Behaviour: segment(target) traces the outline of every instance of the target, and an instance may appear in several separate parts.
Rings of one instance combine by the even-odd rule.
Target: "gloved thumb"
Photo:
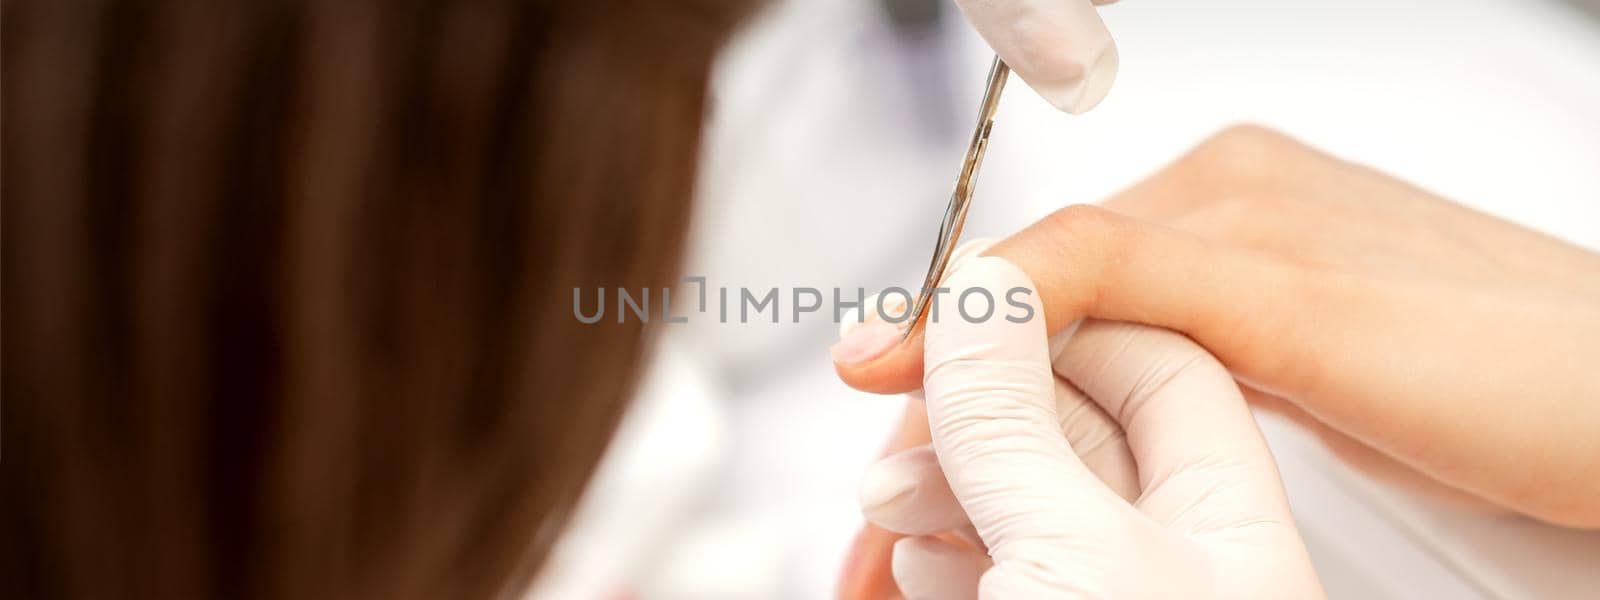
[[[1106,3],[1087,0],[956,0],[959,6],[979,33],[1005,62],[1033,89],[1059,109],[1076,115],[1090,110],[1106,96],[1116,76],[1119,61],[1116,46],[1094,5]]]
[[[985,575],[983,589],[1048,589],[1050,577],[1085,567],[1083,555],[1070,548],[1102,547],[1139,529],[1137,513],[1084,466],[1062,434],[1055,408],[1054,385],[1042,307],[1028,277],[1017,267],[998,257],[971,258],[947,279],[948,292],[930,314],[925,341],[925,393],[933,444],[951,489],[995,560],[995,568]],[[1053,560],[1081,563],[1070,565],[1050,565]],[[1117,561],[1107,553],[1100,559]]]

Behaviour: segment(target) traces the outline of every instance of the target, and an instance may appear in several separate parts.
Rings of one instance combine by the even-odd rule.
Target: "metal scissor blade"
[[[987,145],[999,100],[1009,74],[1009,67],[996,55],[990,70],[975,130],[942,222],[931,262],[918,297],[909,316],[902,340],[909,338],[926,313],[931,298],[936,290],[962,231],[975,186],[975,182]]]

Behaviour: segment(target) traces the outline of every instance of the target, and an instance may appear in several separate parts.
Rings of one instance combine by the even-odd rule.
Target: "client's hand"
[[[1383,474],[1433,482],[1438,487],[1557,524],[1600,528],[1600,371],[1600,256],[1449,202],[1370,170],[1331,158],[1277,134],[1255,128],[1236,128],[1218,136],[1164,170],[1099,206],[1071,206],[987,250],[1022,267],[1037,281],[1051,332],[1086,317],[1151,324],[1184,333],[1223,362],[1255,403],[1286,413],[1319,433],[1337,452]],[[847,384],[883,393],[912,391],[921,385],[923,344],[914,336],[907,344],[855,350],[835,365]]]
[[[1026,295],[1035,317],[1016,323],[996,313],[981,322],[970,322],[949,305],[927,329],[925,391],[932,443],[893,454],[870,469],[862,489],[862,505],[869,520],[886,529],[912,535],[894,545],[893,575],[908,598],[1169,597],[1314,597],[1322,594],[1290,516],[1272,459],[1230,374],[1206,352],[1182,335],[1146,326],[1090,321],[1047,342],[1039,298]],[[952,303],[968,288],[987,288],[995,299],[1018,287],[1034,289],[1026,274],[1001,258],[968,258],[948,279]]]

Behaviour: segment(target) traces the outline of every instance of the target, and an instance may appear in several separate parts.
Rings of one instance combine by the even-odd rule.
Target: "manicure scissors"
[[[923,317],[960,237],[974,190],[975,182],[987,146],[1001,94],[1011,69],[996,55],[991,65],[977,123],[941,225],[931,262],[918,297],[909,316],[902,341],[909,338]]]

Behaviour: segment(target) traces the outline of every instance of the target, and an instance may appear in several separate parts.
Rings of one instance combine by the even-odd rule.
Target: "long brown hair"
[[[477,598],[516,595],[546,553],[619,417],[646,349],[648,333],[638,322],[583,325],[571,315],[571,288],[669,285],[679,264],[711,56],[742,11],[733,0],[290,2],[40,0],[5,2],[3,15],[4,393],[0,462],[4,468],[3,538],[6,597]]]

